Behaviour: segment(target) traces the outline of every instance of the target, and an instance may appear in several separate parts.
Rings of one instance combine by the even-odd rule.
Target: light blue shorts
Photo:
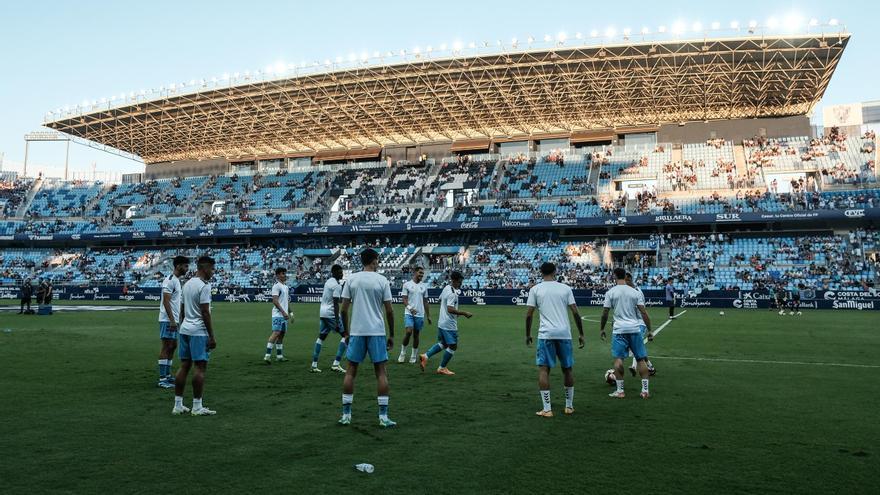
[[[424,317],[413,316],[409,313],[405,313],[404,318],[404,328],[412,328],[416,332],[420,332],[424,326]]]
[[[179,357],[181,360],[204,361],[209,361],[210,353],[208,346],[208,336],[195,336],[180,334]]]
[[[447,346],[457,344],[458,342],[458,330],[447,330],[438,328],[438,341],[442,343]]]
[[[372,364],[379,364],[388,361],[387,344],[386,336],[361,336],[351,335],[349,339],[347,354],[348,361],[354,363],[362,363],[368,353]]]
[[[288,327],[288,322],[285,318],[276,317],[272,318],[272,332],[286,332]]]
[[[558,358],[562,368],[572,368],[574,363],[571,339],[538,339],[536,351],[536,365],[551,368],[555,367],[557,358]]]
[[[337,321],[336,319],[332,318],[320,317],[320,327],[319,332],[321,337],[324,338],[332,332],[336,332],[343,336],[344,332],[344,326],[341,320]]]
[[[178,332],[170,330],[170,322],[159,322],[160,339],[167,340],[178,340]]]
[[[623,359],[629,356],[630,350],[637,361],[647,358],[647,353],[643,338],[642,332],[635,332],[631,333],[613,334],[611,351],[612,357]]]

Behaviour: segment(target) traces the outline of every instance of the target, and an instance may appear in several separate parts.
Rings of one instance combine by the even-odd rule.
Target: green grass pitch
[[[651,381],[652,399],[638,399],[638,380],[626,376],[627,399],[611,400],[602,374],[610,367],[609,344],[598,340],[598,324],[586,320],[587,348],[576,352],[576,415],[560,415],[564,403],[560,372],[552,373],[555,418],[540,418],[533,349],[523,345],[524,308],[475,306],[473,319],[461,322],[461,345],[450,366],[458,375],[447,378],[407,365],[390,364],[391,416],[400,426],[387,432],[377,427],[375,380],[370,366],[362,367],[357,383],[351,427],[338,427],[342,376],[328,372],[338,338],[329,336],[320,363],[325,372],[317,376],[306,372],[317,330],[317,305],[297,303],[285,350],[290,362],[266,365],[261,361],[270,321],[268,304],[214,304],[218,346],[209,365],[205,403],[219,412],[215,417],[172,417],[173,392],[155,388],[158,337],[155,311],[57,313],[51,317],[26,317],[0,312],[0,346],[0,493],[256,493],[614,493],[837,493],[873,491],[880,466],[880,389],[877,384],[880,329],[878,313],[814,311],[783,318],[769,311],[691,310],[665,328],[649,348],[659,374]],[[358,473],[352,466],[363,461],[376,465],[374,474]],[[434,342],[435,326],[425,330],[422,350]],[[586,318],[598,320],[598,308],[581,308]],[[665,320],[662,309],[652,309],[657,325]],[[403,333],[399,323],[393,358]]]

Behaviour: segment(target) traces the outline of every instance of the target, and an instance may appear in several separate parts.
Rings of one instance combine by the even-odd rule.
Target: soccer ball
[[[724,316],[725,315],[724,311],[720,311],[719,314],[720,316]]]
[[[608,385],[616,385],[616,378],[615,373],[613,369],[608,369],[605,374],[605,380]]]

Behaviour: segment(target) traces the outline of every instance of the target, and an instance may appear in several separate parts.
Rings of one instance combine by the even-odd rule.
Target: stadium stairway
[[[30,207],[33,200],[42,187],[44,182],[43,178],[37,178],[33,183],[24,201],[23,200],[18,209],[15,213],[15,217],[23,218]]]
[[[734,146],[734,155],[737,174],[740,176],[746,175],[748,168],[746,161],[744,149],[742,143],[739,143]]]

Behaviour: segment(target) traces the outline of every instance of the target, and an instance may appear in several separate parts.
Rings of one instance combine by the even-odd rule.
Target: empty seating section
[[[584,157],[580,155],[570,155],[565,157],[563,161],[557,162],[540,160],[535,163],[530,162],[514,163],[509,162],[504,165],[501,190],[509,193],[505,196],[512,198],[525,198],[555,196],[573,196],[586,194],[590,168]]]
[[[31,215],[41,217],[62,217],[81,216],[90,200],[97,196],[102,187],[102,182],[87,183],[77,182],[56,182],[45,184],[34,197],[29,207],[28,211]]]

